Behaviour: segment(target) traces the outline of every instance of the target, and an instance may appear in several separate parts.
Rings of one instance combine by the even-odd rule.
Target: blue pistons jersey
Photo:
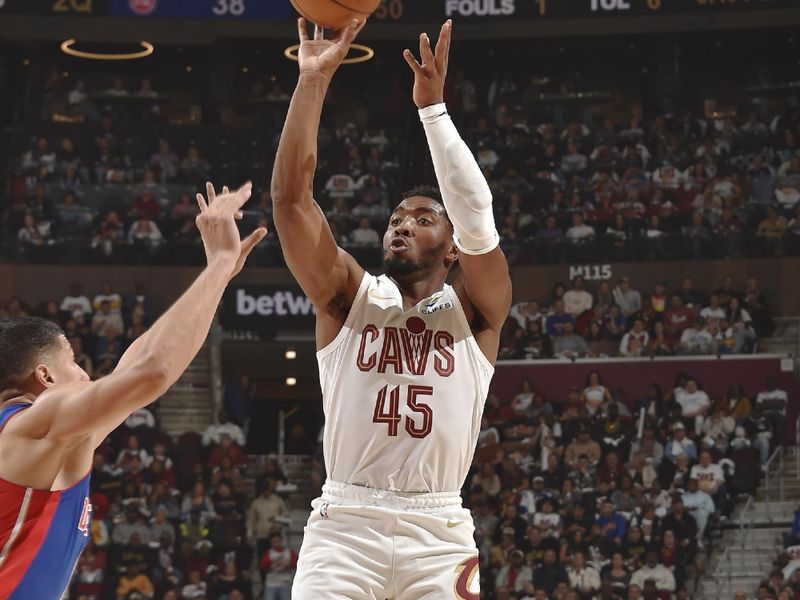
[[[89,540],[90,530],[91,504],[89,498],[89,474],[71,488],[59,491],[39,490],[22,486],[0,479],[0,600],[59,600],[67,588],[80,555]],[[31,406],[25,403],[7,405],[0,410],[0,434],[9,419]]]

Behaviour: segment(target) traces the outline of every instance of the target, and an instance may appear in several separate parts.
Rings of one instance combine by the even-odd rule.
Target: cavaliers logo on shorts
[[[479,594],[471,591],[475,581],[479,573],[479,556],[474,556],[463,561],[457,566],[455,570],[458,575],[454,586],[455,596],[458,600],[479,600]]]

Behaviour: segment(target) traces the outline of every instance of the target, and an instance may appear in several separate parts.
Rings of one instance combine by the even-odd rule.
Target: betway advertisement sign
[[[223,298],[221,314],[221,322],[224,328],[236,330],[272,331],[314,329],[316,310],[310,299],[298,288],[290,286],[247,285],[228,288]]]

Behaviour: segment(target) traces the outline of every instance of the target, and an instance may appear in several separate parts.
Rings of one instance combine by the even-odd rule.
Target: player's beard
[[[440,246],[432,250],[417,260],[410,258],[395,256],[391,258],[389,253],[384,254],[383,265],[385,274],[393,278],[403,277],[411,275],[420,271],[428,271],[435,265],[445,243],[443,242]]]
[[[390,260],[384,257],[384,270],[387,275],[393,278],[395,278],[407,276],[417,272],[422,269],[424,265],[411,259],[396,257]]]

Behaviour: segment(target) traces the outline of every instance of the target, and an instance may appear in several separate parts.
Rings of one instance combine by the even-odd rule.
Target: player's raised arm
[[[366,23],[355,21],[346,29],[337,32],[332,39],[324,39],[322,30],[316,26],[313,40],[309,38],[306,21],[301,18],[298,22],[300,40],[299,59],[300,75],[288,112],[276,157],[271,187],[274,210],[274,221],[288,266],[303,289],[316,306],[319,314],[318,345],[324,346],[335,337],[355,296],[364,272],[354,259],[337,245],[323,214],[313,197],[313,182],[317,161],[317,139],[324,100],[333,75],[346,57],[352,42]]]
[[[196,221],[204,242],[208,265],[189,288],[155,324],[129,348],[112,374],[96,382],[82,381],[55,386],[44,370],[35,374],[45,388],[34,404],[14,421],[15,435],[33,436],[39,439],[46,437],[55,442],[92,435],[98,444],[132,412],[151,403],[165,392],[183,373],[204,343],[223,293],[230,279],[240,271],[248,255],[267,233],[262,227],[242,241],[235,220],[251,193],[251,183],[230,194],[225,188],[218,198],[209,183],[207,201],[198,194],[201,212]]]
[[[472,153],[460,136],[448,113],[444,100],[444,89],[448,68],[453,22],[449,20],[443,25],[434,53],[427,33],[420,36],[421,63],[416,60],[410,50],[405,50],[404,56],[415,75],[414,96],[427,137],[440,189],[448,215],[453,225],[455,242],[460,252],[459,259],[463,274],[455,286],[461,286],[470,302],[492,329],[499,331],[508,314],[511,301],[511,283],[507,261],[499,246],[499,238],[493,215],[491,191]]]

